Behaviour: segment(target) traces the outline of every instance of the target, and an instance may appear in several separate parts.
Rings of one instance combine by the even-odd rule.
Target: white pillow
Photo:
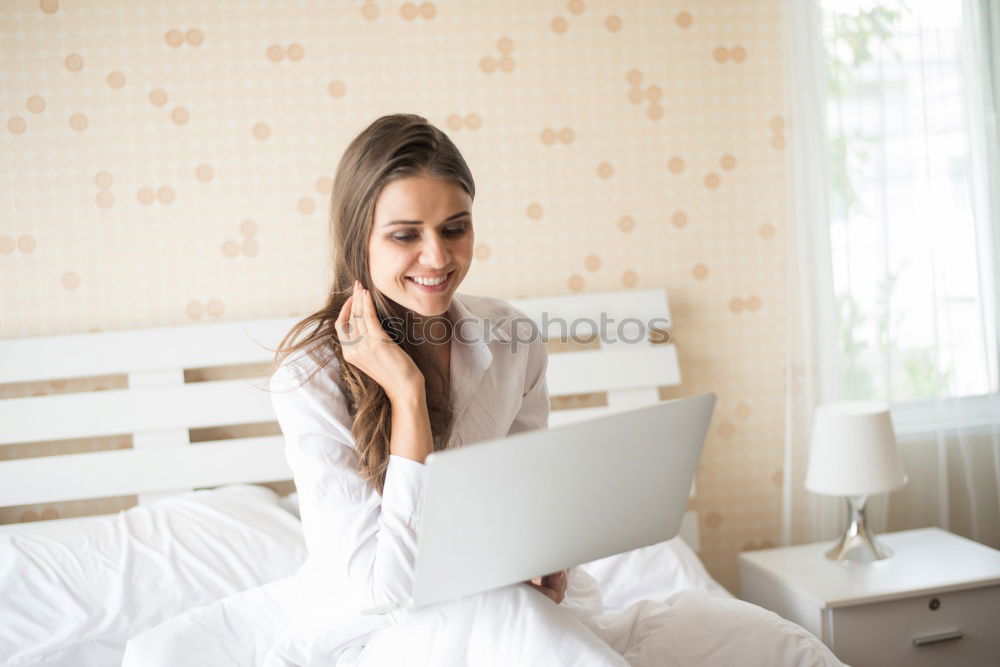
[[[676,592],[687,590],[699,590],[710,594],[730,598],[734,597],[711,577],[693,550],[679,536],[667,541],[589,562],[579,566],[597,581],[600,589],[605,613],[620,611],[642,600],[664,601]]]
[[[277,493],[264,487],[240,484],[189,493],[104,517],[36,526],[0,536],[0,665],[88,666],[120,664],[127,639],[187,609],[293,574],[306,557],[300,521],[279,505]]]

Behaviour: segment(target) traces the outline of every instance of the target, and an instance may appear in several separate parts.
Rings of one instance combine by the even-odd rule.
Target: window
[[[969,10],[975,1],[901,0],[820,0],[828,77],[826,116],[829,155],[830,248],[838,316],[841,397],[884,401],[913,408],[945,397],[978,397],[991,401],[998,393],[996,286],[996,202],[995,172],[987,165],[997,165],[995,99],[981,93],[977,76],[997,77],[991,70],[990,41],[969,39],[981,17]]]

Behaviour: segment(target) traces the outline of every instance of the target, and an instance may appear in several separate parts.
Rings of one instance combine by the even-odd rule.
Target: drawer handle
[[[964,636],[962,631],[952,631],[934,634],[915,637],[913,639],[913,644],[917,647],[958,640]]]

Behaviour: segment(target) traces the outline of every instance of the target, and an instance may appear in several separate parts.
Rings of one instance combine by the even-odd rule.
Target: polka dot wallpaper
[[[660,390],[664,398],[715,390],[720,397],[692,503],[701,516],[702,556],[713,575],[735,590],[737,551],[776,543],[781,476],[786,304],[787,203],[782,2],[778,0],[636,0],[368,2],[282,1],[252,3],[158,0],[0,0],[0,338],[305,314],[321,302],[329,274],[326,222],[334,169],[346,144],[375,117],[390,112],[418,112],[450,134],[469,163],[477,182],[475,264],[461,290],[509,298],[618,289],[662,288],[668,291],[685,384]]]

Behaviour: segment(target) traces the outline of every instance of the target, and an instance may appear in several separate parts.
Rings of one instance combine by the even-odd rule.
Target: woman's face
[[[421,176],[396,180],[383,188],[376,203],[373,226],[368,248],[371,277],[375,288],[391,300],[423,316],[441,315],[449,309],[452,296],[471,266],[474,239],[471,212],[472,199],[458,183]],[[442,284],[419,284],[414,278],[422,278],[424,283],[435,283],[445,277]]]

